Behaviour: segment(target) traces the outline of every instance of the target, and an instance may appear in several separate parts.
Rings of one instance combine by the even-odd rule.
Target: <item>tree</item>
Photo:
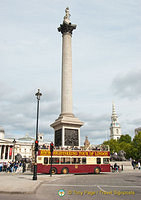
[[[141,159],[141,132],[140,132],[136,135],[135,136],[133,140],[133,148],[134,158],[137,160]]]
[[[126,152],[126,156],[124,156],[128,159],[131,158],[137,160],[141,159],[141,132],[139,132],[134,138],[132,142],[131,137],[131,136],[127,135],[129,134],[123,135],[121,136],[119,140],[115,140],[111,139],[107,141],[106,141],[102,144],[109,145],[110,149],[110,153],[112,153],[117,152],[117,153],[121,150],[125,151]]]
[[[126,135],[121,135],[120,139],[118,140],[120,144],[122,142],[128,143],[131,143],[131,135],[130,137],[127,133]]]
[[[128,159],[132,157],[132,151],[133,147],[131,143],[127,143],[124,141],[119,144],[121,151],[122,149],[125,153],[126,152],[125,158]]]
[[[117,140],[111,139],[108,141],[104,141],[103,145],[104,144],[105,145],[109,145],[110,149],[110,151],[111,153],[118,152],[121,150],[119,146],[119,144]]]

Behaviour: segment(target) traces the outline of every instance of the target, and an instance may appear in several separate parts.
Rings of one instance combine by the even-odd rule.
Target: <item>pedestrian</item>
[[[23,174],[26,170],[26,164],[23,160],[23,166],[22,164],[23,170]]]
[[[135,160],[132,160],[132,164],[134,171],[135,169],[135,164],[136,166]]]
[[[10,162],[8,160],[7,166],[7,170],[6,170],[9,174],[10,170]]]
[[[18,161],[15,161],[14,166],[14,170],[16,173],[18,166]]]
[[[14,173],[13,172],[14,166],[14,162],[12,161],[10,164],[10,172]]]
[[[114,169],[117,173],[118,171],[118,166],[116,162],[114,165]]]
[[[20,160],[19,164],[18,168],[19,168],[18,172],[21,173],[22,173],[22,162]]]
[[[138,168],[140,171],[140,161],[138,161]]]
[[[0,163],[0,172],[1,172],[3,167],[3,163]]]
[[[8,163],[4,162],[3,167],[3,171],[6,172],[7,172],[7,164]]]

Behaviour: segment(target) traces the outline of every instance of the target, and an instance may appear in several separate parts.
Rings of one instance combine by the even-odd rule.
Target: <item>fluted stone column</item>
[[[61,97],[61,114],[60,114],[58,119],[52,124],[51,125],[55,130],[55,146],[64,146],[62,147],[69,146],[80,146],[80,127],[84,124],[79,119],[74,116],[73,112],[72,91],[72,40],[72,33],[75,28],[76,30],[76,25],[71,23],[70,19],[69,8],[65,8],[67,9],[65,10],[66,14],[64,17],[63,24],[60,24],[60,26],[58,29],[59,33],[60,31],[62,35],[62,68]]]
[[[61,106],[61,114],[64,115],[71,115],[72,117],[72,60],[71,43],[71,33],[65,32],[63,32],[62,39],[63,37],[62,46],[62,79],[62,83]]]
[[[10,147],[9,145],[8,147],[8,152],[7,159],[9,160]]]
[[[0,144],[0,160],[1,158],[1,152],[2,146]]]
[[[5,159],[6,147],[4,144],[4,148],[3,157],[4,161]]]

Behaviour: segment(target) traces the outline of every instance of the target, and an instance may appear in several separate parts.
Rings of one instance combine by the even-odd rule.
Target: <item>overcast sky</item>
[[[112,109],[112,101],[115,101],[117,116],[118,114],[122,134],[129,134],[133,137],[135,128],[141,127],[141,0],[52,0],[0,0],[0,68],[1,72],[0,81],[0,126],[4,128],[6,137],[12,137],[19,138],[23,136],[27,133],[33,137],[35,136],[36,114],[37,101],[35,95],[39,87],[42,93],[40,104],[40,112],[39,129],[47,141],[53,141],[54,136],[54,132],[50,125],[59,116],[61,108],[60,104],[61,88],[61,60],[62,54],[61,50],[62,42],[62,35],[56,30],[63,21],[66,6],[70,7],[71,21],[73,24],[77,24],[77,29],[73,31],[72,44],[73,92],[73,114],[85,123],[81,130],[81,144],[83,144],[87,135],[91,144],[98,144],[109,138],[110,134],[110,125]]]

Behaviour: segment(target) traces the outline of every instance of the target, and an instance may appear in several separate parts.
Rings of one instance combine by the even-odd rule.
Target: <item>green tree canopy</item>
[[[141,159],[141,132],[140,132],[136,135],[135,136],[133,140],[133,145],[135,157],[136,161],[137,160]]]
[[[141,160],[141,132],[140,132],[132,139],[134,140],[131,140],[131,136],[127,135],[129,134],[123,135],[122,134],[119,140],[115,140],[111,139],[107,141],[104,141],[103,144],[108,145],[109,145],[110,149],[111,154],[112,153],[117,152],[117,153],[121,150],[125,151],[126,152],[126,156],[125,156],[127,159],[132,158],[136,160]]]
[[[121,135],[120,139],[118,140],[120,144],[122,142],[128,143],[131,143],[131,135],[130,137],[127,133],[126,135]]]
[[[118,141],[113,139],[108,140],[110,141],[106,141],[102,144],[107,145],[109,145],[110,149],[111,154],[112,153],[121,151],[120,150],[120,149]]]

